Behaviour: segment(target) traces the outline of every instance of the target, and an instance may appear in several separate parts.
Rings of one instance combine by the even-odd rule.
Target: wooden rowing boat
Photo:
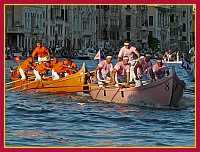
[[[183,62],[181,61],[163,61],[165,60],[161,61],[164,63],[173,64],[181,64]]]
[[[155,81],[146,85],[141,86],[137,87],[123,87],[105,86],[101,87],[97,86],[90,86],[90,93],[93,99],[98,100],[109,102],[120,103],[130,104],[141,105],[148,104],[152,105],[173,106],[177,105],[183,95],[185,87],[185,83],[177,77],[177,76],[174,69],[169,75],[169,76],[160,80]]]
[[[77,73],[69,75],[66,77],[61,78],[57,80],[53,80],[50,78],[44,79],[41,81],[27,80],[20,80],[19,78],[15,78],[12,74],[11,77],[11,78],[13,82],[13,88],[8,89],[8,90],[16,91],[31,90],[31,91],[44,92],[81,92],[85,90],[88,90],[88,86],[85,86],[83,85],[87,83],[87,70],[84,62],[82,66],[82,67]]]

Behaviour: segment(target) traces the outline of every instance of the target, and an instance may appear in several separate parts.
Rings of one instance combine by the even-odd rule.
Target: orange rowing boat
[[[34,81],[34,77],[31,81],[31,78],[27,80],[20,80],[20,78],[13,77],[15,76],[11,74],[11,78],[13,83],[13,88],[6,89],[8,90],[6,91],[20,91],[29,90],[39,92],[83,92],[87,90],[88,92],[88,86],[85,86],[83,85],[87,83],[88,76],[87,75],[87,70],[84,62],[82,66],[82,67],[77,73],[69,75],[65,77],[63,77],[57,80],[52,80],[52,78],[47,78],[40,81]]]

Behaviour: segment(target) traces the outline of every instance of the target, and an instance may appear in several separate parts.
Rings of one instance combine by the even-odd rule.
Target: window
[[[186,39],[186,36],[182,36],[182,41],[186,41],[187,37]]]
[[[131,15],[126,15],[126,27],[131,27]]]
[[[153,31],[149,31],[149,37],[153,37]]]
[[[183,32],[186,32],[186,24],[184,22],[182,25]]]
[[[61,17],[63,21],[64,19],[64,9],[61,9]]]
[[[187,16],[186,15],[186,11],[183,11],[183,17]]]
[[[149,16],[149,26],[153,26],[153,16]]]
[[[130,5],[126,5],[128,6],[126,7],[127,9],[131,9]]]
[[[130,40],[130,32],[127,32],[127,40],[131,41]]]
[[[98,24],[98,17],[96,17],[96,24]]]
[[[170,17],[170,22],[174,22],[174,15],[173,13]]]
[[[48,26],[46,26],[46,34],[48,34]]]
[[[67,15],[67,10],[65,10],[65,21],[67,21],[68,20]]]

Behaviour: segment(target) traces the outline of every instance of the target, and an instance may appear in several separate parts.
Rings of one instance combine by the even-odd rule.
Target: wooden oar
[[[10,82],[6,83],[6,85],[8,85],[22,80],[20,79],[18,80],[17,80]],[[29,80],[30,78],[34,78],[36,76],[32,76],[27,79]]]
[[[33,81],[26,83],[12,88],[7,89],[7,91],[10,91],[23,86],[23,85],[27,85],[35,82],[39,82],[37,81]],[[51,76],[47,77],[45,78],[48,78],[53,77]],[[30,89],[31,89],[31,88],[30,87]]]
[[[25,83],[21,85],[7,89],[6,91],[10,91],[21,87],[24,85],[27,85],[38,81],[30,81],[32,82]]]

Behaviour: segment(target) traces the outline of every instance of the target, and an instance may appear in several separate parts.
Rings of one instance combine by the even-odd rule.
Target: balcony
[[[110,30],[119,30],[119,25],[110,25]]]
[[[44,31],[40,28],[36,27],[37,28],[31,28],[31,34],[33,35],[42,34],[43,32]]]
[[[149,41],[146,39],[142,39],[141,43],[142,42],[143,43],[147,43]]]
[[[11,28],[13,27],[9,28],[11,27],[7,27],[7,33],[14,33],[12,34],[16,33],[21,34],[19,33],[24,33],[24,28],[18,27]]]
[[[84,31],[83,30],[82,35],[86,37],[88,36],[92,36],[93,35],[92,31]]]
[[[57,26],[58,25],[63,25],[64,21],[62,18],[57,16],[53,21],[53,24]]]
[[[131,29],[131,26],[130,25],[126,25],[125,28],[129,30]]]

